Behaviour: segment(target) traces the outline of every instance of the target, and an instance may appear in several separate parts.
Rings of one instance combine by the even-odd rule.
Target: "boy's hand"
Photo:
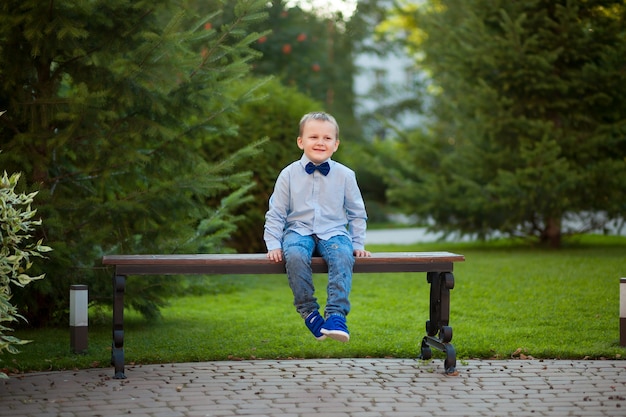
[[[267,252],[267,258],[275,262],[282,262],[283,258],[282,253],[282,249],[274,249]]]
[[[360,250],[360,249],[358,250],[354,250],[354,256],[359,257],[371,257],[371,252],[363,249],[364,250]]]

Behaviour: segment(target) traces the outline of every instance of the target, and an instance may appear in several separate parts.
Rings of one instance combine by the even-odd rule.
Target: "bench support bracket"
[[[456,372],[456,353],[453,345],[449,343],[452,339],[452,329],[449,325],[450,303],[450,291],[454,286],[454,275],[450,272],[427,272],[427,280],[430,285],[430,314],[429,319],[426,323],[426,331],[427,335],[422,339],[420,359],[426,360],[431,359],[432,355],[431,347],[436,349],[445,353],[444,368],[446,374],[452,374]]]
[[[124,330],[123,326],[124,306],[124,297],[126,282],[126,276],[120,275],[115,275],[113,278],[113,285],[114,291],[113,298],[113,337],[111,363],[115,368],[115,372],[114,379],[125,379],[126,377],[124,373]]]

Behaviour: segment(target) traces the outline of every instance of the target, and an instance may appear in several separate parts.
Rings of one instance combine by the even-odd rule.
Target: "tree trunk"
[[[541,238],[541,243],[546,243],[552,248],[560,248],[561,244],[561,218],[549,217],[546,221],[546,226],[542,233]]]

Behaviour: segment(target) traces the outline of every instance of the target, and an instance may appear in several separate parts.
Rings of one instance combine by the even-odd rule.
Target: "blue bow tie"
[[[312,174],[316,169],[318,170],[325,176],[329,173],[330,167],[329,163],[325,162],[319,165],[316,165],[311,162],[309,162],[305,167],[307,174]]]

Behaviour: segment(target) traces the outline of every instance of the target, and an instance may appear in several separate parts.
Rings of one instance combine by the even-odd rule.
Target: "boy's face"
[[[307,158],[317,165],[329,159],[338,148],[339,142],[336,136],[336,129],[333,123],[326,121],[313,119],[306,122],[302,131],[302,135],[297,138],[298,147],[303,151]]]

